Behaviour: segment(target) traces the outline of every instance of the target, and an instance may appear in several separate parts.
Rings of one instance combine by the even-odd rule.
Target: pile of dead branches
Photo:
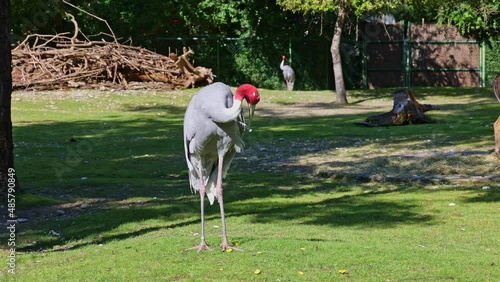
[[[175,89],[193,87],[197,84],[211,84],[215,76],[210,69],[202,67],[193,67],[189,61],[189,55],[194,54],[192,50],[184,48],[184,53],[178,57],[174,54],[166,56],[138,47],[118,43],[114,35],[110,35],[112,39],[111,41],[98,40],[94,41],[84,36],[85,40],[77,39],[79,33],[78,24],[71,15],[75,30],[73,36],[69,32],[52,35],[44,35],[36,34],[30,35],[12,51],[12,73],[14,89],[46,89],[77,88],[124,89],[132,88],[133,82],[148,82],[155,87],[166,89]]]

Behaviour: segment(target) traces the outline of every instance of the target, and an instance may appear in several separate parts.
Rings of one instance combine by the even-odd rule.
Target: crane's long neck
[[[280,67],[283,71],[284,67],[284,61],[283,59],[280,65]]]
[[[218,122],[229,122],[237,118],[239,115],[241,111],[242,105],[242,100],[241,100],[234,98],[233,99],[233,103],[232,107],[223,109],[223,114],[221,117],[221,121]]]

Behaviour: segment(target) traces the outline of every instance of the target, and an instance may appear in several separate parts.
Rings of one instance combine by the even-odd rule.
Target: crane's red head
[[[282,61],[285,61],[286,59],[286,57],[284,56],[282,56]]]
[[[258,91],[255,86],[254,86],[250,84],[243,84],[237,88],[235,95],[235,99],[242,101],[244,99],[248,102],[249,108],[249,120],[247,125],[246,126],[249,131],[251,131],[251,129],[250,129],[253,118],[256,105],[260,100],[260,97]]]
[[[256,105],[260,100],[259,92],[258,91],[256,87],[250,84],[243,84],[237,88],[235,95],[235,99],[242,101],[244,99],[251,105]]]

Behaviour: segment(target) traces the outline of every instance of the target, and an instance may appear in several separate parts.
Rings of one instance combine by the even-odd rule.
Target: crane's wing
[[[220,129],[218,132],[219,137],[217,146],[219,151],[218,154],[223,155],[222,174],[222,178],[225,178],[233,160],[237,153],[241,152],[244,148],[244,144],[242,139],[245,128],[243,111],[242,109],[239,116],[235,121],[225,124],[220,124]],[[219,158],[214,162],[212,162],[204,166],[209,173],[209,177],[206,180],[206,193],[211,205],[217,197],[216,186],[218,175]]]
[[[197,173],[195,166],[192,162],[190,156],[190,152],[194,152],[194,148],[195,142],[194,137],[195,139],[195,129],[197,124],[194,113],[193,114],[194,108],[194,104],[193,100],[196,98],[193,98],[187,108],[184,119],[183,131],[184,146],[186,162],[188,166],[189,172],[190,187],[192,192],[198,187],[196,180],[198,178]]]
[[[192,191],[199,191],[200,180],[199,171],[201,168],[203,180],[205,184],[207,197],[212,205],[216,196],[216,191],[215,187],[217,182],[218,155],[223,155],[223,177],[225,177],[235,154],[243,149],[243,143],[242,139],[245,125],[243,111],[241,110],[236,118],[233,117],[229,122],[218,122],[216,112],[224,108],[230,108],[233,104],[233,96],[229,88],[225,85],[221,83],[215,83],[200,90],[193,98],[187,107],[184,119],[184,144],[185,156],[189,171],[190,186]]]
[[[290,81],[294,81],[295,79],[295,74],[293,70],[290,66],[284,66],[283,71],[283,75],[285,79],[286,80]]]

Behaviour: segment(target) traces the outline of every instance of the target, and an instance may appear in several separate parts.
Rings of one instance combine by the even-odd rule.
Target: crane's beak
[[[248,127],[248,131],[250,132],[252,131],[251,126],[252,121],[254,116],[255,106],[256,105],[253,105],[249,104],[249,116]]]

